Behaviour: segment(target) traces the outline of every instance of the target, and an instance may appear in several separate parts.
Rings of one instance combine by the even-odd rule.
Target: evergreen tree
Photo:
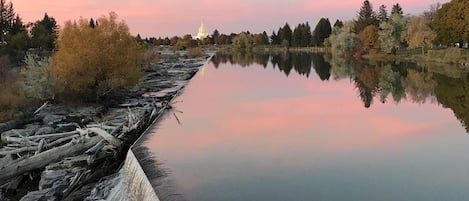
[[[358,13],[357,19],[355,22],[355,33],[360,33],[363,29],[369,25],[373,25],[378,26],[379,22],[376,16],[376,14],[373,10],[372,5],[368,0],[365,0],[359,12]]]
[[[377,18],[380,22],[384,22],[388,20],[389,16],[388,18],[388,11],[387,13],[386,7],[385,5],[381,5],[379,8],[377,16]]]
[[[271,36],[271,45],[279,45],[280,43],[280,39],[279,37],[275,32],[274,30]]]
[[[267,31],[263,31],[262,36],[262,43],[265,44],[269,44],[269,38],[266,32]]]
[[[402,7],[398,4],[400,3],[395,3],[397,4],[393,5],[391,12],[391,16],[395,14],[397,14],[403,16],[403,14]]]
[[[328,18],[321,18],[317,25],[316,26],[313,32],[312,41],[312,45],[315,46],[323,46],[324,40],[329,37],[332,32],[331,24],[330,23]]]
[[[57,25],[56,21],[53,17],[49,17],[47,13],[46,12],[43,18],[43,19],[34,23],[33,27],[31,30],[31,39],[32,47],[44,50],[48,50],[49,51],[53,50],[55,46],[55,42],[57,38]]]
[[[89,27],[91,28],[95,28],[96,26],[95,22],[93,18],[90,18]]]
[[[341,20],[337,19],[333,26],[333,28],[337,28],[335,27],[339,28],[342,28],[344,24],[343,23]]]
[[[219,39],[218,41],[220,34],[219,32],[216,28],[213,32],[212,37],[214,44],[220,44]]]
[[[7,3],[6,4],[5,0],[0,0],[0,42],[1,42],[0,46],[4,46],[6,41],[6,35],[8,35],[12,28],[13,23],[15,18],[15,13],[13,8],[13,4],[11,2]]]
[[[279,29],[278,35],[280,38],[281,44],[288,47],[289,46],[290,46],[292,39],[292,31],[288,23],[287,23],[283,26],[284,27]]]

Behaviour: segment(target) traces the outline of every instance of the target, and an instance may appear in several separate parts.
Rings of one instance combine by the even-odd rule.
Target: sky
[[[221,33],[238,33],[242,31],[249,31],[253,33],[259,33],[265,30],[270,34],[281,26],[288,22],[292,28],[299,23],[308,22],[313,28],[321,17],[329,18],[332,24],[338,19],[349,20],[355,17],[362,4],[363,0],[241,0],[107,0],[51,0],[43,1],[21,0],[12,0],[16,12],[22,17],[24,22],[31,22],[41,19],[46,12],[57,20],[60,26],[67,20],[76,20],[82,17],[95,19],[112,11],[117,13],[119,17],[128,24],[132,34],[139,34],[144,37],[150,37],[181,36],[187,34],[196,35],[200,22],[204,21],[208,32],[212,33],[216,28]],[[399,3],[406,14],[419,14],[428,9],[431,4],[448,2],[450,0],[403,0],[399,2],[395,0],[370,0],[375,10],[381,5],[386,5],[389,12],[395,3]]]

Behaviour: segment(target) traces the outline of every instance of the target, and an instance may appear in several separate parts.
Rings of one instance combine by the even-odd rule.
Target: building
[[[206,29],[203,21],[202,20],[200,27],[199,27],[197,36],[194,38],[199,39],[203,39],[209,36],[209,35]]]

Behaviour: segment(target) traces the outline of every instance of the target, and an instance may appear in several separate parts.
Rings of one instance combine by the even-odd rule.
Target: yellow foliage
[[[52,56],[52,73],[57,79],[58,85],[68,92],[81,95],[91,95],[100,96],[115,88],[133,84],[137,82],[141,76],[141,63],[143,56],[143,49],[131,35],[128,27],[124,21],[117,22],[117,15],[112,12],[107,16],[103,16],[97,20],[100,23],[94,28],[90,28],[88,19],[81,19],[77,21],[67,21],[62,30],[57,45],[58,51]]]

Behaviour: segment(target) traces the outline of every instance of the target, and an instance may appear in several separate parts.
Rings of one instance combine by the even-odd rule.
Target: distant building
[[[209,36],[209,35],[206,29],[203,21],[202,20],[200,27],[199,27],[197,36],[194,38],[199,39],[203,39]]]

